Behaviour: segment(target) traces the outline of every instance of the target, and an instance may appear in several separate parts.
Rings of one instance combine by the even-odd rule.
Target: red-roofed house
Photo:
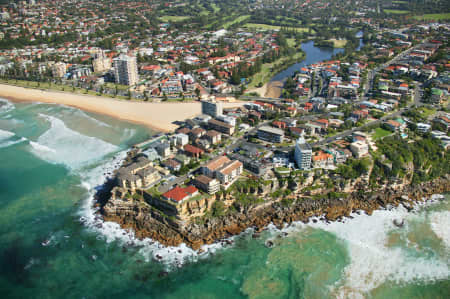
[[[193,146],[189,144],[188,144],[183,147],[185,148],[183,148],[186,154],[192,157],[199,158],[204,152],[205,151],[197,147]]]
[[[199,192],[197,188],[193,186],[190,186],[183,188],[177,186],[171,190],[167,191],[166,193],[162,194],[162,197],[167,200],[170,200],[178,204],[178,203],[183,201],[184,200],[191,198],[199,194]]]
[[[272,124],[272,126],[276,127],[280,129],[286,129],[286,123],[281,121],[273,121]]]

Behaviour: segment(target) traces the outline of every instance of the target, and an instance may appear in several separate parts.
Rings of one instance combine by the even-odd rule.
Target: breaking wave
[[[2,98],[0,98],[0,114],[6,113],[11,111],[15,109],[15,108],[14,104],[13,104],[7,100]]]
[[[450,275],[450,271],[448,261],[438,257],[431,259],[424,256],[413,256],[401,247],[392,247],[388,245],[389,239],[389,234],[399,229],[392,222],[397,219],[406,219],[406,226],[402,229],[409,233],[413,233],[407,225],[408,221],[419,218],[425,222],[425,211],[420,211],[416,214],[409,213],[404,207],[400,206],[389,210],[380,210],[374,211],[372,217],[362,213],[352,213],[353,219],[347,219],[342,222],[334,222],[328,223],[321,221],[314,223],[306,224],[297,223],[297,227],[304,227],[309,226],[333,233],[347,244],[351,263],[345,268],[341,280],[332,288],[335,296],[339,298],[363,298],[371,291],[387,281],[392,281],[398,283],[404,283],[417,281],[428,282],[443,279],[447,279]],[[438,236],[448,244],[448,237],[449,211],[442,213],[435,213],[431,225]],[[416,205],[416,212],[420,209],[420,205]]]
[[[107,155],[118,150],[118,147],[114,145],[97,138],[84,135],[68,128],[63,121],[55,117],[42,114],[38,114],[47,120],[51,125],[49,129],[39,137],[37,141],[31,144],[32,152],[42,159],[51,163],[63,164],[72,170],[79,169],[89,165],[94,162],[98,161]]]

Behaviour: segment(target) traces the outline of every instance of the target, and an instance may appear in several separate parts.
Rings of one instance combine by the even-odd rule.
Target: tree
[[[201,89],[197,88],[195,89],[195,93],[198,99],[200,98],[200,90]]]

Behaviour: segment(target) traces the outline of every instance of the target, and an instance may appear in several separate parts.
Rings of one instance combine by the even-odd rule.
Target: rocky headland
[[[291,195],[276,198],[268,197],[268,190],[240,190],[260,197],[261,201],[257,203],[242,205],[235,200],[235,195],[220,193],[198,202],[188,202],[177,208],[179,213],[178,217],[167,214],[170,209],[163,209],[149,196],[144,193],[140,196],[125,199],[119,190],[113,189],[113,196],[101,205],[101,212],[105,220],[119,223],[122,228],[133,229],[138,238],[148,237],[158,241],[167,246],[175,246],[184,243],[196,250],[205,244],[210,244],[240,233],[250,227],[255,228],[256,232],[263,230],[270,222],[279,227],[287,223],[298,221],[308,222],[310,217],[316,216],[323,217],[327,221],[338,221],[356,211],[363,211],[370,216],[374,210],[401,205],[410,210],[416,202],[422,201],[434,194],[450,192],[450,174],[445,175],[430,181],[412,185],[410,181],[388,184],[376,190],[370,190],[364,180],[356,180],[337,191],[346,190],[345,196],[338,198],[330,198],[329,192],[336,191],[336,187],[332,190],[323,188],[314,190],[316,196],[311,197],[310,191],[304,192],[300,186],[269,186],[269,188],[292,189]],[[198,217],[182,217],[188,215],[200,215],[206,211],[210,211],[216,201],[224,202],[226,207],[233,207],[220,216]]]

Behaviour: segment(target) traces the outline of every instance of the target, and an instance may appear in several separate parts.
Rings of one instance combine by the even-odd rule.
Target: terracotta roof
[[[234,160],[234,161],[225,166],[224,168],[220,170],[220,172],[226,175],[230,175],[234,170],[242,166],[243,165],[240,161],[236,160]]]
[[[188,144],[184,146],[184,151],[185,151],[196,154],[200,154],[204,152],[202,149],[196,147],[189,144]]]
[[[225,164],[230,162],[230,160],[228,157],[224,156],[219,156],[217,157],[206,164],[203,166],[213,171],[214,171],[218,169],[224,165]]]
[[[176,187],[169,191],[163,194],[163,197],[174,200],[178,202],[179,202],[197,192],[199,190],[193,186],[189,186],[185,188],[177,187]]]
[[[207,131],[206,135],[210,137],[214,137],[220,135],[220,133],[214,130],[211,130]]]
[[[204,175],[199,175],[199,176],[195,178],[195,180],[203,184],[207,185],[214,179]]]
[[[330,154],[326,153],[322,151],[318,152],[312,157],[313,161],[318,161],[331,159],[333,156]]]

